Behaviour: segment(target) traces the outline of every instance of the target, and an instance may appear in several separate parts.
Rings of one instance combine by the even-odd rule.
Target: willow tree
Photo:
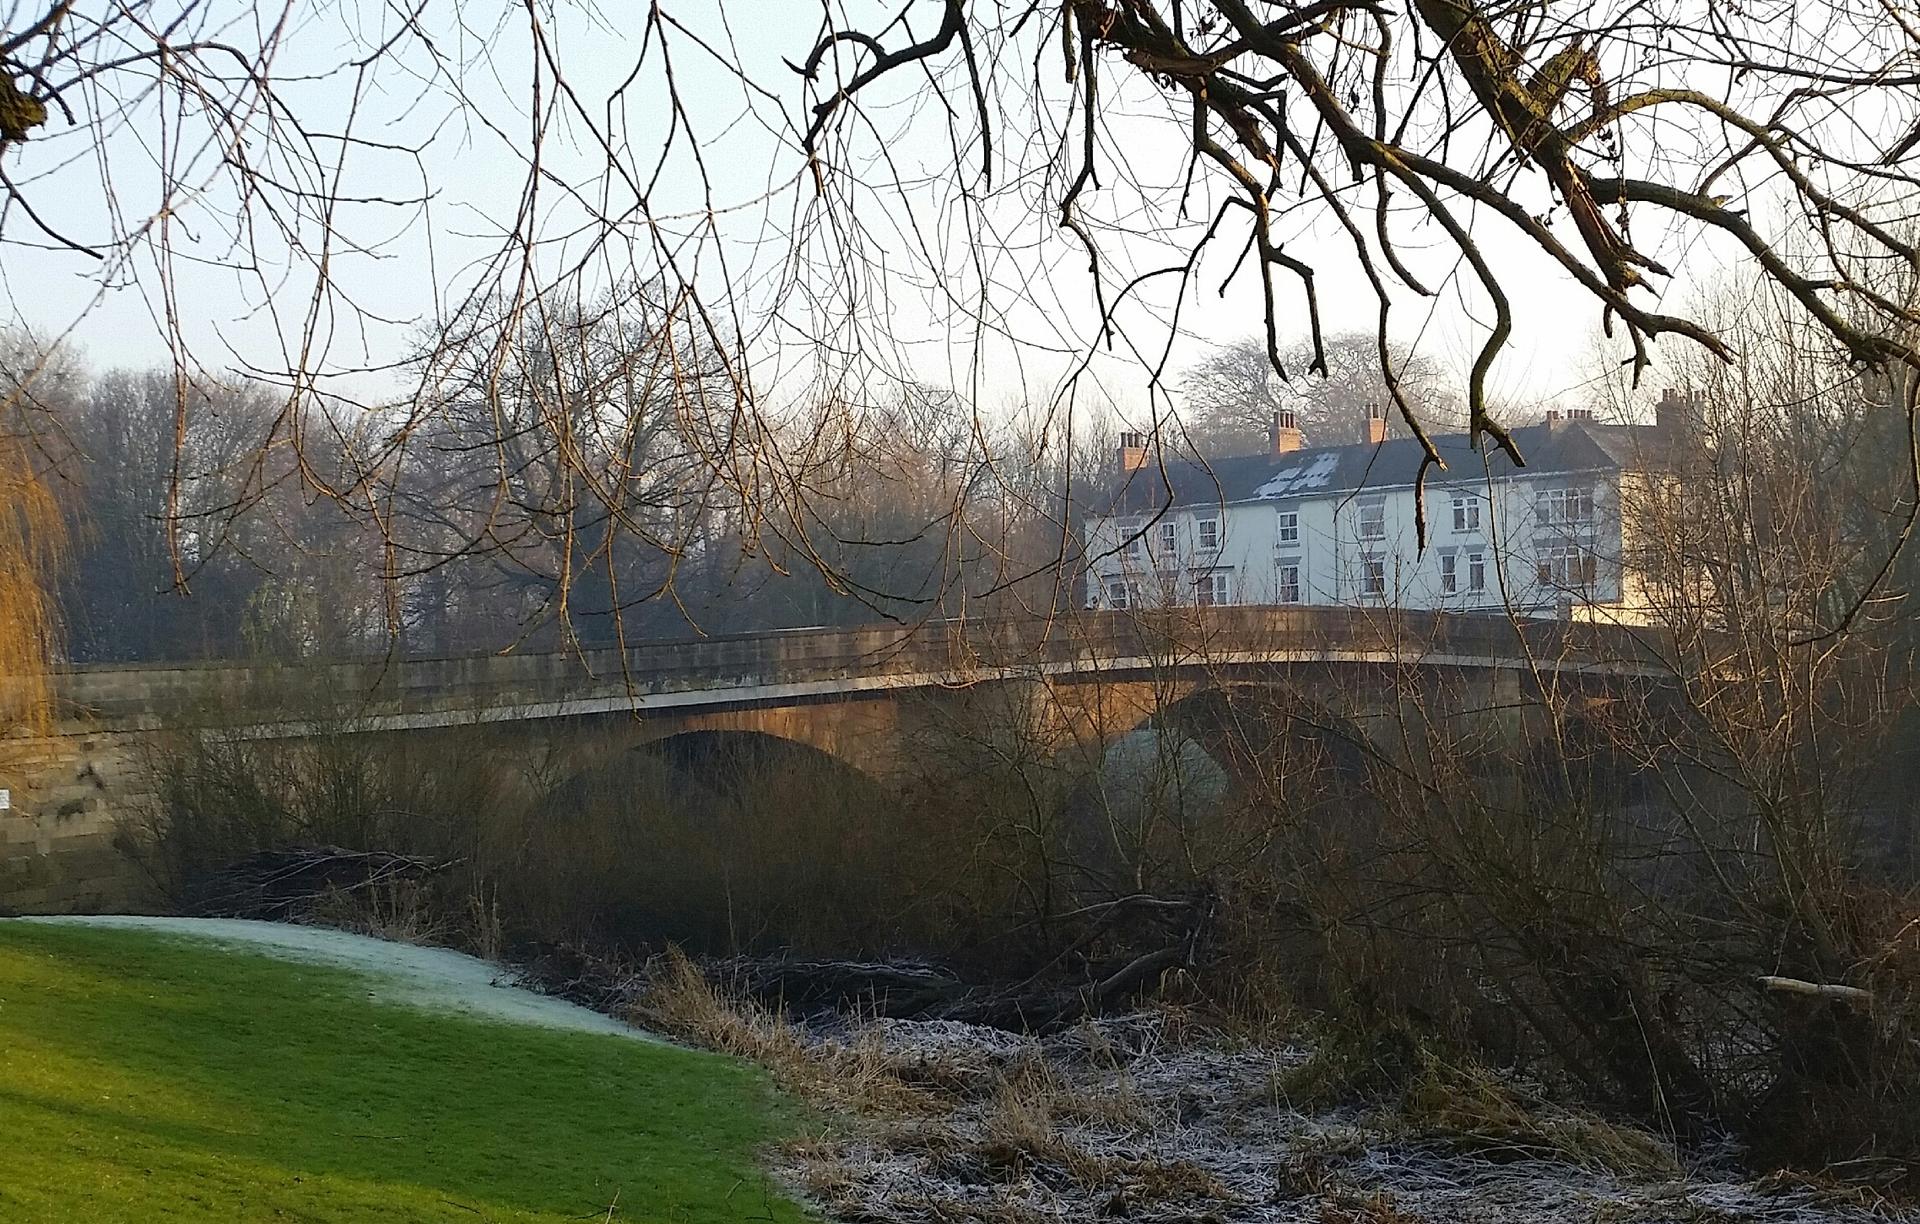
[[[589,301],[617,282],[658,285],[677,339],[714,355],[729,392],[725,445],[702,459],[755,526],[805,541],[807,476],[786,463],[793,400],[858,402],[914,380],[915,313],[975,355],[952,371],[960,405],[981,413],[997,366],[1045,357],[1068,413],[1093,362],[1129,362],[1157,416],[1190,304],[1226,282],[1250,287],[1276,378],[1325,374],[1324,277],[1351,276],[1371,297],[1381,381],[1413,436],[1428,433],[1404,363],[1424,355],[1391,339],[1404,317],[1446,303],[1474,344],[1466,403],[1474,436],[1520,456],[1487,390],[1515,328],[1515,293],[1545,282],[1605,327],[1635,372],[1662,341],[1731,353],[1709,323],[1662,303],[1675,255],[1698,247],[1758,269],[1853,362],[1915,366],[1911,307],[1874,292],[1876,268],[1917,263],[1907,231],[1920,163],[1920,16],[1904,5],[1853,0],[1495,2],[1491,0],[899,0],[888,7],[826,3],[814,29],[735,0],[651,4],[631,13],[562,5],[248,6],[233,0],[42,0],[11,9],[0,42],[0,243],[104,269],[102,286],[140,285],[182,368],[211,355],[186,341],[198,304],[180,296],[187,265],[220,264],[248,287],[244,311],[275,320],[271,357],[245,356],[280,382],[290,406],[275,442],[309,446],[295,402],[356,363],[339,355],[344,336],[393,328],[385,298],[414,278],[430,282],[432,342],[463,356],[390,369],[510,369],[509,350],[546,301]],[[315,489],[379,520],[405,440],[447,397],[427,385],[403,390],[398,424],[346,464],[303,473]],[[453,162],[488,166],[485,201],[438,181]],[[714,370],[699,371],[687,411],[712,415]],[[345,284],[342,269],[385,254],[378,277]],[[457,271],[440,269],[434,243],[462,241]],[[1304,365],[1285,359],[1294,334],[1309,337]]]
[[[0,335],[0,736],[17,729],[45,731],[54,713],[50,671],[56,656],[59,619],[55,589],[56,568],[66,536],[62,508],[51,481],[50,444],[54,427],[49,416],[72,373],[17,337]]]

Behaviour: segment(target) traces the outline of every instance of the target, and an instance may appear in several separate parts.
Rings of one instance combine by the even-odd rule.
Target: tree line
[[[1068,606],[1073,593],[1072,482],[1107,439],[1072,446],[1020,411],[983,425],[937,388],[909,384],[874,398],[815,401],[754,447],[765,458],[741,468],[729,402],[690,358],[589,309],[529,330],[498,364],[479,350],[424,372],[432,387],[398,404],[368,406],[240,378],[180,377],[168,368],[96,371],[15,337],[3,369],[15,440],[51,510],[38,534],[61,545],[45,574],[56,651],[73,662],[589,648],[651,638],[962,615],[1047,614]]]

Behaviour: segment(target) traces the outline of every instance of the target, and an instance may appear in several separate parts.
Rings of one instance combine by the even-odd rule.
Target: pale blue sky
[[[418,43],[368,81],[345,72],[288,87],[302,113],[336,121],[359,91],[356,131],[363,139],[420,147],[420,155],[353,149],[344,178],[346,195],[371,199],[341,207],[341,227],[373,249],[336,248],[328,257],[340,298],[313,315],[313,275],[263,225],[242,241],[218,221],[232,203],[218,189],[181,207],[173,224],[178,328],[194,358],[213,368],[285,368],[313,317],[322,367],[341,376],[340,386],[373,397],[397,385],[391,377],[354,372],[395,362],[458,290],[472,285],[514,218],[526,172],[528,84],[535,50],[522,11],[472,24],[482,5],[427,10],[429,32],[467,95],[457,100]],[[842,290],[885,326],[865,328],[866,342],[892,341],[895,359],[926,381],[968,390],[983,406],[1053,397],[1083,353],[1095,351],[1078,404],[1112,403],[1137,420],[1146,402],[1140,355],[1156,361],[1175,305],[1172,278],[1152,282],[1126,311],[1112,356],[1097,341],[1085,253],[1056,226],[1060,180],[1036,177],[977,216],[992,229],[975,238],[957,213],[934,208],[945,187],[861,200],[869,250],[884,263]],[[802,61],[818,33],[818,9],[779,0],[732,0],[724,12],[703,2],[678,13],[701,38],[736,49],[774,99],[746,92],[679,31],[670,31],[679,90],[698,129],[722,242],[686,245],[684,267],[711,302],[734,290],[744,327],[759,331],[764,387],[804,395],[810,354],[800,342],[838,308],[824,293],[836,287],[835,252],[820,242],[820,213],[790,125],[805,112],[799,79],[780,60]],[[44,337],[66,333],[96,367],[167,361],[165,285],[147,249],[109,277],[82,255],[12,245],[0,261],[0,308]],[[1498,224],[1475,226],[1515,293],[1517,332],[1496,373],[1495,390],[1514,400],[1563,394],[1589,376],[1598,309]],[[1184,171],[1182,133],[1157,94],[1136,80],[1109,96],[1111,136],[1148,192],[1132,200],[1113,184],[1088,199],[1088,215],[1127,230],[1139,219],[1167,220]],[[1490,312],[1452,276],[1452,251],[1415,235],[1407,256],[1442,293],[1398,305],[1396,333],[1456,372],[1468,367]],[[575,94],[596,117],[633,72],[642,34],[628,17],[564,8],[545,30]],[[1243,275],[1223,298],[1215,293],[1245,234],[1239,226],[1224,233],[1203,261],[1182,309],[1168,371],[1177,373],[1215,344],[1259,332],[1257,283]],[[104,196],[82,132],[53,132],[9,154],[13,176],[59,206],[60,223],[85,242],[105,232]],[[547,139],[539,220],[549,270],[582,258],[588,243],[573,231],[587,215],[565,189],[599,192],[606,155],[591,132],[562,124]],[[950,183],[954,171],[945,122],[923,97],[866,97],[872,124],[862,158],[904,178]],[[368,1],[302,9],[278,65],[284,75],[321,70],[396,32],[391,8]],[[1291,249],[1314,262],[1328,331],[1372,328],[1376,309],[1343,238],[1318,216],[1294,225]],[[128,217],[151,210],[159,113],[146,105],[108,140],[113,179]],[[656,52],[611,112],[635,167],[646,167],[670,121]],[[703,206],[692,149],[683,139],[649,198],[669,227],[691,231]],[[1105,234],[1109,288],[1167,260],[1168,248],[1143,235]],[[1682,273],[1666,294],[1685,296],[1690,273],[1712,270],[1726,254],[1712,247],[1678,251],[1655,235],[1635,234]],[[600,247],[593,265],[598,279],[652,272],[648,251],[635,258],[631,227]],[[816,256],[795,293],[773,301],[797,232]],[[231,24],[221,35],[239,42],[254,10],[233,0],[213,0]],[[992,284],[996,328],[971,325],[980,282]],[[1197,236],[1212,207],[1200,200],[1177,238]],[[619,183],[595,204],[620,213],[633,199]],[[1001,105],[1027,106],[1025,63]],[[1306,331],[1299,297],[1285,298],[1291,336]],[[240,267],[248,240],[264,252],[266,268]],[[1050,98],[1066,87],[1041,75]],[[9,236],[29,234],[11,218]]]

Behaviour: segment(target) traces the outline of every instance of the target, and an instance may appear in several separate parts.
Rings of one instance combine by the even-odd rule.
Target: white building
[[[1122,435],[1117,492],[1106,511],[1085,522],[1090,608],[1119,609],[1182,605],[1267,604],[1362,606],[1640,619],[1638,585],[1621,560],[1633,555],[1633,526],[1621,500],[1683,423],[1682,403],[1669,396],[1657,426],[1606,426],[1577,413],[1511,431],[1527,466],[1516,467],[1492,444],[1476,453],[1463,433],[1434,438],[1447,469],[1430,468],[1423,492],[1429,535],[1424,551],[1417,542],[1415,482],[1423,454],[1416,439],[1386,437],[1386,419],[1377,413],[1368,421],[1369,440],[1346,446],[1303,449],[1292,420],[1276,420],[1272,451],[1205,462],[1156,457],[1139,434]]]

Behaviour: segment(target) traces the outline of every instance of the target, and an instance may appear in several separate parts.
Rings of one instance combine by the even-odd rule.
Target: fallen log
[[[886,962],[817,959],[738,957],[709,963],[704,968],[712,979],[769,1007],[801,1017],[831,1011],[895,1018],[915,1018],[937,1009],[967,991],[964,983],[949,970],[916,961]]]
[[[1838,984],[1818,983],[1788,977],[1768,975],[1756,979],[1763,990],[1773,993],[1814,998],[1841,1003],[1864,1010],[1872,1007],[1874,1000],[1873,993],[1861,988]]]

